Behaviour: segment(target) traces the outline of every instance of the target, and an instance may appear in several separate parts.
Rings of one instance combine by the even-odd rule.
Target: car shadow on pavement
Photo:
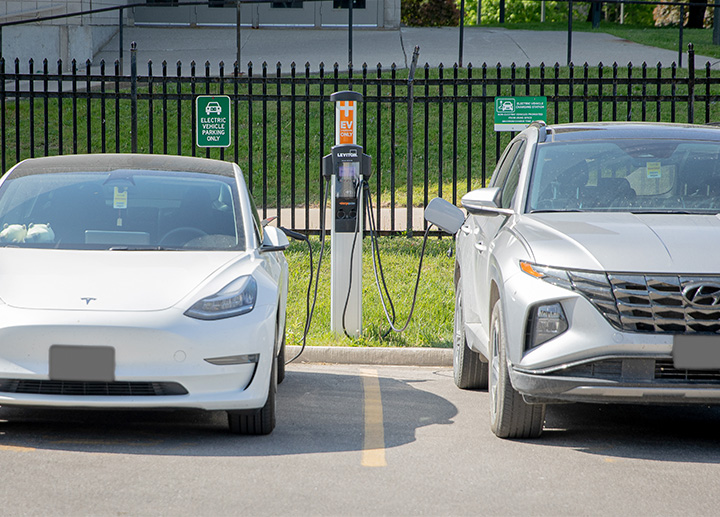
[[[229,434],[225,412],[150,410],[79,410],[37,409],[0,407],[0,450],[30,449],[127,454],[216,457],[268,456],[363,450],[364,412],[363,379],[362,375],[298,371],[289,371],[278,391],[277,426],[270,436],[238,436]],[[382,394],[386,448],[395,447],[414,441],[417,428],[438,424],[450,424],[458,409],[446,399],[414,387],[414,382],[381,377],[379,381]]]
[[[526,442],[546,446],[570,448],[590,454],[614,458],[637,459],[691,463],[720,463],[720,450],[717,445],[720,434],[720,406],[681,406],[572,404],[549,406],[546,414],[545,429],[540,439]]]

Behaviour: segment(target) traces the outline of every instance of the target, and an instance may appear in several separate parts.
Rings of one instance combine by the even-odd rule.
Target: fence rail
[[[145,74],[133,63],[131,76],[123,75],[117,61],[109,72],[105,63],[94,69],[88,61],[82,71],[74,61],[70,73],[63,73],[62,62],[53,71],[46,59],[37,70],[34,63],[0,63],[0,162],[3,172],[23,158],[72,153],[138,152],[204,156],[238,162],[264,216],[277,213],[282,224],[307,233],[318,232],[317,208],[322,200],[321,158],[334,143],[334,110],[328,98],[332,92],[351,88],[365,96],[359,109],[360,127],[358,141],[373,158],[372,186],[381,233],[396,234],[424,227],[413,208],[424,207],[436,194],[457,204],[461,195],[489,180],[497,157],[513,134],[493,132],[495,96],[547,96],[549,123],[607,120],[659,121],[709,123],[720,120],[720,77],[708,64],[696,71],[693,49],[689,49],[689,68],[626,65],[513,67],[498,66],[421,68],[416,71],[363,67],[341,73],[337,65],[312,74],[309,66],[250,65],[242,72],[236,64],[229,70],[221,62],[215,71],[208,62],[201,66],[147,62]],[[194,146],[195,95],[222,94],[232,98],[232,143],[228,149],[200,149]]]

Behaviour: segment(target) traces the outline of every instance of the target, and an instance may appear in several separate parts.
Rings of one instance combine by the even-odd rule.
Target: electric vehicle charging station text
[[[346,333],[353,337],[360,337],[362,330],[362,270],[363,206],[363,182],[371,176],[371,159],[356,142],[356,122],[357,104],[363,97],[361,93],[350,91],[340,91],[332,94],[330,98],[336,105],[336,142],[330,153],[323,158],[323,173],[326,179],[330,179],[332,224],[331,229],[331,330],[339,334]]]

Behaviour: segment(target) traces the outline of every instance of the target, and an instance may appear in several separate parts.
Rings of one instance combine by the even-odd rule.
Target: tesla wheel
[[[258,412],[229,411],[228,416],[229,428],[232,433],[243,435],[269,435],[273,430],[276,423],[276,405],[277,379],[277,357],[273,363],[267,400],[264,406]]]
[[[278,384],[282,383],[285,377],[286,346],[286,342],[285,331],[283,331],[281,345],[277,361],[277,382]]]
[[[545,405],[532,405],[525,402],[522,397],[513,387],[510,380],[506,356],[507,344],[504,316],[499,299],[492,310],[489,347],[490,351],[489,386],[490,398],[491,428],[495,435],[502,438],[536,438],[542,433],[545,414]]]
[[[480,355],[469,348],[467,343],[464,326],[464,319],[462,307],[462,295],[460,282],[456,288],[453,343],[453,368],[455,384],[462,389],[486,389],[488,386],[488,363],[482,361]]]

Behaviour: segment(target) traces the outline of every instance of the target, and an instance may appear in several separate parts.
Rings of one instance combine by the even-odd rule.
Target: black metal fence
[[[198,155],[238,162],[264,216],[277,213],[282,224],[300,231],[317,232],[317,208],[322,200],[321,159],[334,143],[334,108],[328,97],[335,91],[350,89],[363,93],[358,141],[373,158],[372,190],[382,233],[398,234],[421,226],[417,211],[437,194],[457,204],[464,193],[487,182],[497,157],[513,134],[493,132],[495,96],[547,96],[549,123],[616,120],[712,123],[720,119],[720,74],[712,71],[709,63],[696,70],[693,51],[690,47],[688,68],[626,65],[515,67],[481,66],[398,69],[366,66],[341,73],[337,65],[312,74],[309,67],[252,65],[241,71],[236,64],[228,71],[222,62],[216,67],[148,62],[145,73],[140,73],[132,52],[131,75],[122,75],[118,62],[110,71],[103,62],[95,69],[88,61],[82,71],[74,61],[68,74],[58,62],[54,71],[46,60],[37,70],[34,63],[0,63],[0,163],[3,171],[24,158],[57,154],[128,152]],[[232,143],[227,149],[201,149],[194,146],[195,96],[202,94],[224,94],[232,99]]]

